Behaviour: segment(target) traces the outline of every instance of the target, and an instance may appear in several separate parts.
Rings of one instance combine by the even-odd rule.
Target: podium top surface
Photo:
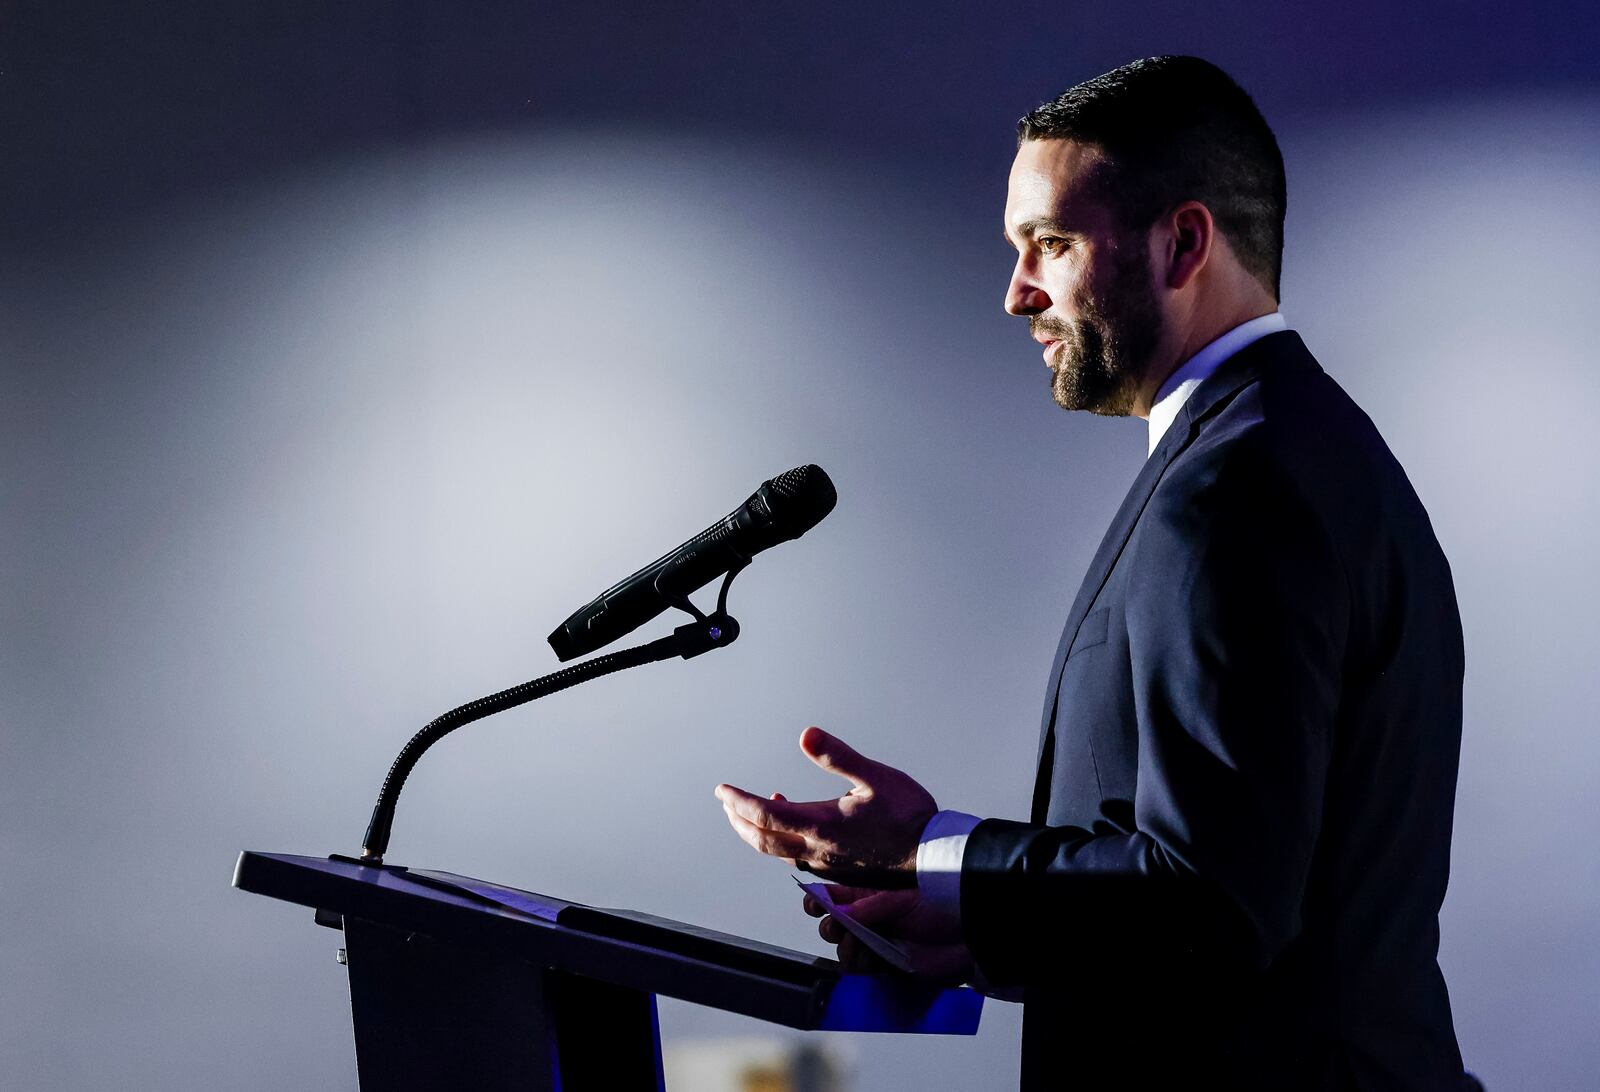
[[[983,998],[970,989],[933,987],[898,974],[845,974],[836,961],[635,912],[593,907],[457,876],[338,859],[245,851],[236,866],[233,885],[243,890],[314,908],[322,914],[363,919],[506,959],[519,960],[802,1029],[974,1034]]]

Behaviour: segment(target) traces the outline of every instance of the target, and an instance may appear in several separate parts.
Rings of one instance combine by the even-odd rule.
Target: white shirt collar
[[[1193,391],[1227,359],[1265,335],[1288,329],[1286,321],[1278,311],[1246,321],[1229,330],[1205,346],[1178,367],[1168,378],[1158,392],[1148,418],[1149,434],[1149,453],[1153,453],[1164,435]]]

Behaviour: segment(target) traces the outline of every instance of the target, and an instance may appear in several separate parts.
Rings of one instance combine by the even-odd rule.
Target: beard
[[[1100,300],[1086,297],[1076,300],[1078,318],[1072,321],[1034,316],[1030,323],[1031,332],[1060,339],[1054,350],[1052,396],[1061,408],[1111,416],[1129,416],[1162,331],[1162,319],[1151,281],[1149,257],[1144,244],[1136,237],[1120,248],[1111,270],[1110,283]]]

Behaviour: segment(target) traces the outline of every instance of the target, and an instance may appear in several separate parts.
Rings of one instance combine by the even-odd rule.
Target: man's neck
[[[1198,350],[1172,372],[1157,392],[1148,419],[1148,451],[1152,455],[1191,395],[1227,360],[1256,341],[1275,332],[1286,330],[1287,326],[1281,313],[1275,311],[1245,321],[1225,332]]]
[[[1252,300],[1249,304],[1239,306],[1223,314],[1209,317],[1204,321],[1191,324],[1179,334],[1177,346],[1158,355],[1159,363],[1147,371],[1132,409],[1132,415],[1148,419],[1158,393],[1171,375],[1198,352],[1221,336],[1243,323],[1278,310],[1277,301],[1269,300]]]

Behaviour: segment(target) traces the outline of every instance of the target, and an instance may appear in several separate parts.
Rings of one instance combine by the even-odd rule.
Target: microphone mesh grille
[[[767,482],[772,494],[775,508],[781,504],[781,511],[772,513],[787,525],[798,528],[792,533],[799,534],[815,525],[833,509],[837,501],[836,490],[826,472],[813,463],[788,470]]]
[[[826,475],[815,464],[808,464],[787,471],[771,480],[773,492],[785,498],[792,497],[805,490],[810,478],[814,475],[821,475],[826,482]]]

